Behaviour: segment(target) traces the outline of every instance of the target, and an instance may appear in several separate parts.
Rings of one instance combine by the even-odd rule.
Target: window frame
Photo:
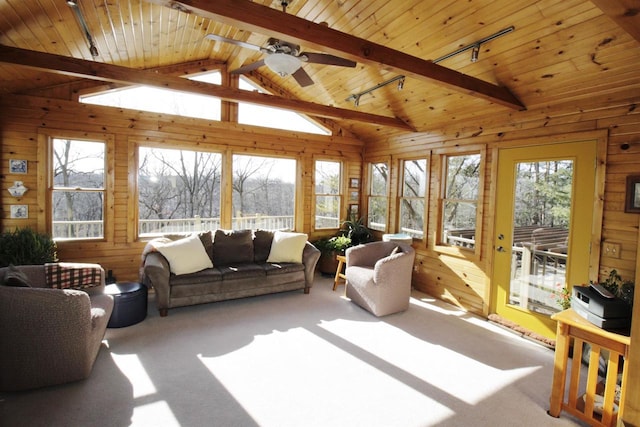
[[[220,176],[220,207],[219,205],[220,216],[219,220],[222,228],[224,223],[223,220],[225,217],[223,210],[224,177],[226,164],[225,159],[226,152],[222,150],[206,150],[201,147],[195,150],[193,145],[175,142],[170,144],[163,144],[159,142],[149,141],[131,143],[129,159],[130,159],[129,170],[136,171],[133,183],[130,179],[129,195],[134,193],[135,197],[130,197],[129,212],[135,212],[135,218],[132,233],[134,235],[128,237],[132,240],[146,241],[158,237],[173,233],[140,234],[140,203],[139,180],[140,148],[176,150],[189,151],[197,153],[205,153],[218,154],[220,157],[220,165],[221,169]],[[229,227],[223,227],[228,229]]]
[[[483,238],[485,191],[485,171],[487,156],[485,145],[470,145],[458,150],[445,150],[437,152],[439,171],[433,173],[439,181],[437,186],[438,190],[437,201],[437,222],[435,228],[434,244],[433,246],[434,250],[440,253],[461,257],[479,260],[482,252]],[[478,188],[476,203],[475,227],[475,241],[473,249],[450,245],[443,241],[444,223],[443,225],[444,207],[446,200],[446,194],[447,162],[450,157],[458,157],[468,155],[479,155]]]
[[[413,200],[417,200],[422,199],[424,203],[423,210],[422,237],[411,236],[414,240],[423,241],[427,239],[429,205],[431,176],[431,156],[429,152],[428,156],[421,156],[411,157],[399,159],[398,164],[398,177],[397,206],[396,208],[397,216],[396,220],[397,224],[397,229],[402,233],[402,203],[404,199]],[[405,173],[406,173],[405,166],[406,162],[416,161],[417,160],[423,160],[426,162],[425,167],[425,172],[424,194],[418,197],[408,197],[404,195]]]
[[[368,228],[377,232],[386,233],[389,228],[389,219],[390,205],[389,201],[390,197],[391,181],[391,158],[385,158],[383,159],[369,160],[367,163],[367,204],[366,208],[367,218],[366,224]],[[381,230],[371,227],[371,220],[370,209],[372,204],[371,202],[375,199],[384,199],[386,204],[385,215],[385,221],[384,228]],[[373,183],[373,173],[375,164],[386,164],[388,173],[386,182],[385,195],[372,195]]]
[[[312,183],[313,193],[313,200],[311,216],[312,228],[315,231],[323,231],[340,230],[342,220],[341,216],[344,210],[345,202],[345,176],[344,172],[345,170],[344,161],[334,158],[314,157],[313,162],[313,179]],[[327,162],[338,163],[340,169],[339,174],[339,186],[337,194],[321,193],[316,193],[316,181],[317,163],[320,162]],[[318,228],[316,222],[316,215],[318,202],[317,201],[317,196],[326,196],[337,197],[339,205],[338,208],[338,226],[336,227]]]
[[[47,234],[53,236],[53,194],[54,190],[53,177],[54,164],[53,153],[53,139],[68,139],[76,141],[101,142],[105,143],[104,188],[100,190],[91,189],[90,192],[102,191],[103,195],[103,237],[91,238],[74,238],[56,239],[57,245],[63,245],[67,242],[97,242],[114,241],[114,212],[115,162],[114,156],[115,138],[114,134],[84,132],[61,129],[48,129],[44,130],[38,129],[38,163],[45,166],[38,168],[38,181],[46,183],[38,193],[38,205],[46,207],[37,213],[37,222],[40,229],[46,230]]]
[[[294,191],[293,210],[293,228],[285,231],[294,232],[303,228],[303,215],[300,211],[300,202],[302,199],[301,161],[296,155],[276,155],[272,153],[252,152],[237,150],[229,150],[228,153],[229,158],[228,161],[229,166],[228,170],[229,190],[228,200],[230,201],[228,210],[229,218],[229,222],[228,226],[224,225],[229,229],[233,229],[233,165],[233,157],[236,156],[271,158],[277,160],[292,160],[295,164]],[[224,169],[223,167],[223,184],[224,182]],[[222,198],[223,201],[228,199]],[[222,203],[224,209],[224,201]]]

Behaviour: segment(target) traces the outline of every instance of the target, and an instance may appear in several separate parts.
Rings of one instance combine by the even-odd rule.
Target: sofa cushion
[[[208,268],[203,270],[193,273],[181,275],[174,275],[170,277],[170,282],[171,286],[191,285],[203,283],[211,283],[223,280],[222,279],[222,274],[219,269],[215,268]]]
[[[293,263],[262,263],[258,265],[260,265],[265,271],[267,275],[271,275],[282,274],[299,271],[303,271],[305,267],[303,264]]]
[[[246,264],[237,264],[233,266],[219,266],[218,268],[222,275],[224,280],[230,280],[251,277],[255,277],[256,280],[259,281],[261,276],[265,276],[265,272],[262,267],[254,263],[248,263]]]
[[[260,263],[265,262],[269,255],[271,248],[274,232],[266,230],[256,230],[254,234],[254,261]]]
[[[6,286],[21,287],[31,287],[30,281],[26,274],[19,269],[13,265],[9,265],[2,284]]]
[[[179,240],[173,241],[171,243],[157,244],[156,249],[169,261],[170,271],[175,274],[179,275],[192,273],[214,267],[203,246],[201,241],[197,233]]]
[[[233,231],[225,230],[216,230],[213,241],[213,262],[217,267],[222,266],[226,266],[243,263],[252,263],[254,258],[253,239],[253,235],[252,230],[237,230]]]
[[[299,233],[276,231],[274,235],[269,256],[267,260],[268,263],[276,263],[285,262],[302,263],[302,257],[304,248],[308,238],[307,234]]]

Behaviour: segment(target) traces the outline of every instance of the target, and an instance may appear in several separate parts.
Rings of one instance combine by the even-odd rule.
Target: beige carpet
[[[87,381],[28,392],[0,395],[0,425],[7,426],[342,426],[567,426],[580,425],[564,414],[559,420],[546,415],[552,374],[553,352],[480,319],[416,292],[409,311],[378,319],[343,298],[343,289],[331,292],[331,280],[319,277],[309,296],[301,291],[171,310],[167,318],[159,318],[151,300],[148,319],[131,327],[108,330],[91,377]]]

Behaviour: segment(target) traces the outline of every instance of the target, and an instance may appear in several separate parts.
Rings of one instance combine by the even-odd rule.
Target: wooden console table
[[[554,368],[549,414],[557,418],[563,410],[594,426],[615,426],[617,419],[623,411],[624,389],[627,379],[627,365],[623,363],[620,396],[616,397],[616,386],[621,359],[626,360],[629,351],[630,337],[606,331],[589,322],[572,309],[568,309],[550,316],[557,321],[557,331]],[[581,373],[584,342],[591,344],[586,384],[581,388]],[[573,341],[573,351],[571,364],[568,396],[565,402],[565,388],[570,346]],[[607,360],[607,376],[601,381],[598,376],[598,371],[601,352]],[[596,402],[595,398],[596,394],[604,397],[602,402]],[[579,389],[585,390],[579,395]]]

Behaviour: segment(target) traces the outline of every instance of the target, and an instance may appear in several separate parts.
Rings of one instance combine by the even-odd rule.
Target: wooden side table
[[[630,337],[603,330],[580,316],[571,308],[550,316],[557,321],[557,331],[554,368],[549,415],[559,417],[562,409],[593,426],[615,426],[617,419],[622,415],[625,385],[627,381],[627,365],[623,362],[620,395],[616,398],[616,388],[620,359],[628,357]],[[579,396],[583,349],[583,343],[591,343],[585,391]],[[603,350],[608,353],[606,377],[600,381],[598,374],[600,355]],[[573,342],[573,349],[568,397],[564,402],[570,343]],[[604,396],[602,400],[596,401],[596,395]]]
[[[346,277],[344,273],[342,272],[344,265],[346,262],[346,256],[342,255],[337,255],[336,258],[338,261],[338,263],[334,280],[334,282],[333,290],[334,292],[339,284],[341,278],[344,280],[344,284],[346,285]]]

